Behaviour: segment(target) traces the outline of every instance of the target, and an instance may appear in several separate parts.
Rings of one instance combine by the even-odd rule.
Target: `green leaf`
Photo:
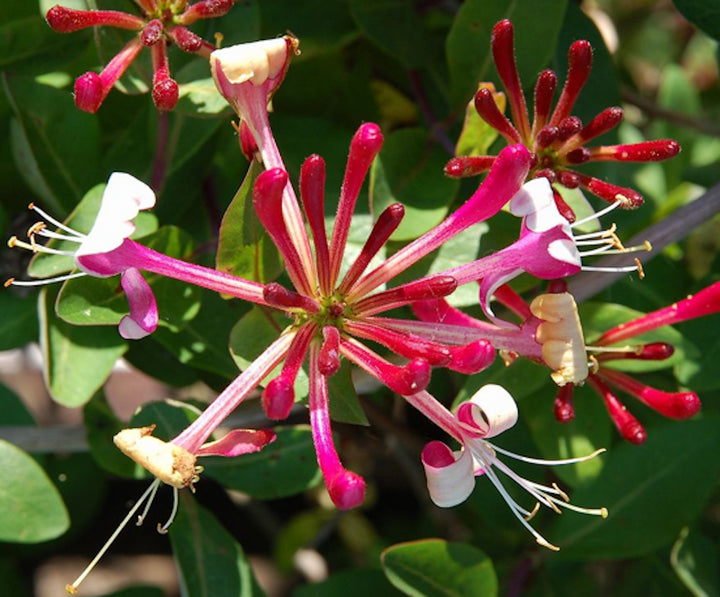
[[[718,548],[708,537],[699,532],[686,527],[682,529],[680,534],[672,548],[670,560],[672,567],[680,580],[690,593],[696,597],[717,597],[720,593],[720,575],[718,567]]]
[[[355,21],[370,39],[374,43],[390,56],[399,61],[407,68],[420,68],[428,61],[427,42],[427,35],[422,22],[417,13],[415,4],[409,0],[349,0],[349,5]]]
[[[430,539],[394,545],[382,552],[382,564],[386,575],[393,584],[404,593],[413,597],[494,597],[498,591],[497,580],[492,562],[483,552],[467,544],[447,542],[439,539]]]
[[[379,214],[392,203],[399,202],[405,206],[405,217],[391,239],[398,241],[414,239],[430,229],[441,221],[445,215],[449,204],[459,188],[459,181],[440,176],[448,156],[429,137],[427,131],[417,128],[394,131],[387,138],[381,154],[373,163],[370,180],[370,196],[373,213]]]
[[[5,291],[0,294],[0,311],[3,315],[0,321],[0,350],[8,350],[21,347],[30,342],[37,340],[38,334],[37,309],[35,302],[31,297],[19,298],[11,292]]]
[[[175,387],[183,387],[191,385],[197,381],[198,377],[194,370],[184,365],[169,351],[149,336],[129,343],[129,348],[124,357],[130,364],[144,373],[168,385]]]
[[[45,202],[47,207],[59,213],[72,206],[81,199],[86,189],[97,183],[101,175],[99,166],[100,146],[100,133],[96,117],[78,110],[73,103],[71,94],[45,85],[39,85],[30,79],[5,74],[3,76],[3,86],[15,116],[11,123],[10,138],[15,162],[25,181],[35,194]]]
[[[562,549],[557,557],[583,560],[624,558],[644,554],[673,541],[682,527],[695,519],[716,486],[720,468],[720,459],[707,457],[720,451],[719,417],[709,416],[701,420],[672,423],[650,429],[647,441],[641,447],[625,443],[618,446],[608,455],[602,473],[594,482],[579,489],[573,494],[573,503],[591,506],[605,506],[610,513],[607,520],[589,516],[567,514],[558,519],[551,537]]]
[[[93,458],[97,464],[107,471],[120,477],[133,478],[137,476],[135,463],[120,451],[113,442],[113,437],[121,430],[128,427],[128,424],[117,417],[108,403],[105,396],[102,392],[98,392],[83,408],[83,417],[87,441]]]
[[[375,569],[357,569],[343,571],[331,575],[322,582],[304,585],[298,588],[293,592],[292,597],[336,597],[341,594],[345,597],[366,597],[370,594],[374,597],[395,597],[401,594],[388,582],[382,571]]]
[[[559,389],[546,377],[542,388],[522,400],[520,407],[520,420],[527,425],[536,444],[542,453],[542,457],[551,460],[584,457],[599,449],[608,448],[612,443],[614,431],[602,400],[592,390],[584,388],[574,388],[574,398],[575,418],[567,423],[558,423],[552,415],[554,399]],[[608,458],[607,453],[583,462],[552,467],[552,472],[573,488],[586,485],[598,477],[603,469]],[[512,371],[514,366],[507,370]]]
[[[176,79],[179,86],[179,99],[175,111],[192,116],[198,116],[215,117],[230,109],[228,103],[218,91],[211,76],[207,59],[197,58],[178,71]]]
[[[17,395],[4,385],[0,383],[0,422],[2,425],[23,426],[33,426],[36,424],[32,415],[23,402]]]
[[[351,373],[352,367],[348,361],[342,361],[341,366],[337,373],[328,379],[329,409],[332,420],[352,424],[369,426],[369,422],[363,410],[353,383],[351,377]]]
[[[115,328],[73,326],[56,317],[54,306],[58,291],[55,287],[44,287],[39,296],[40,325],[41,329],[40,340],[44,358],[44,373],[46,382],[53,398],[62,405],[69,407],[77,407],[85,404],[107,379],[115,363],[127,349],[127,345]]]
[[[234,539],[207,510],[198,505],[189,492],[181,492],[181,501],[177,515],[169,531],[174,556],[179,569],[183,586],[183,594],[189,597],[213,597],[217,596],[248,597],[264,597],[264,593],[257,584],[241,547]]]
[[[259,452],[234,458],[220,457],[203,457],[202,462],[206,474],[227,487],[245,492],[257,499],[274,499],[294,495],[318,485],[322,478],[317,464],[311,430],[305,426],[277,428],[277,440],[266,446]]]
[[[540,3],[529,0],[519,0],[511,2],[488,2],[484,0],[468,0],[462,4],[458,11],[447,39],[446,50],[452,89],[453,106],[465,105],[477,88],[478,83],[490,79],[497,80],[492,63],[490,47],[490,37],[493,25],[504,18],[510,18],[514,24],[516,55],[521,79],[528,88],[532,85],[537,74],[550,61],[567,6],[567,0],[547,0]]]
[[[65,532],[69,527],[69,517],[57,489],[34,459],[10,443],[0,439],[0,476],[3,481],[0,487],[0,502],[4,505],[0,510],[0,541],[8,541],[18,543],[37,543],[56,538]]]
[[[32,72],[49,72],[54,66],[68,62],[68,57],[73,57],[72,46],[81,48],[87,44],[88,35],[82,33],[78,36],[72,36],[60,35],[49,27],[43,17],[36,15],[5,22],[0,27],[0,69],[21,72],[26,75]]]
[[[227,349],[228,331],[231,324],[248,306],[238,301],[224,301],[217,294],[204,292],[202,296],[202,303],[199,313],[176,334],[165,328],[159,328],[152,337],[175,356],[181,363],[228,378],[236,377],[238,371]]]
[[[290,324],[290,320],[285,316],[276,312],[258,307],[254,307],[243,316],[231,329],[229,342],[230,352],[238,368],[243,371],[258,357],[280,336],[284,327]],[[294,387],[297,400],[307,396],[309,384],[307,373],[301,369],[298,374]],[[261,386],[280,373],[280,364],[261,381]]]
[[[720,40],[720,0],[672,0],[678,10],[689,21],[716,40]]]
[[[233,198],[223,217],[220,229],[216,259],[216,269],[222,272],[265,283],[274,279],[284,270],[275,246],[256,215],[252,199],[252,188],[257,177],[262,170],[262,166],[257,161],[253,161],[242,184]]]
[[[464,123],[460,135],[456,144],[455,151],[455,156],[474,156],[487,155],[491,146],[497,138],[499,133],[483,119],[480,116],[475,107],[474,101],[472,99],[466,106]],[[504,112],[506,103],[506,99],[504,93],[494,93],[495,101],[500,111]],[[490,91],[495,92],[494,84],[480,84],[490,89]]]

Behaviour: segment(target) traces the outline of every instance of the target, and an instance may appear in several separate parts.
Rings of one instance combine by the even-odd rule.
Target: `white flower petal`
[[[548,246],[548,252],[553,259],[581,267],[581,257],[574,242],[569,239],[559,239],[551,242]]]
[[[140,211],[155,206],[155,195],[151,188],[141,181],[126,173],[116,172],[111,175],[103,195],[100,209],[92,228],[76,253],[76,257],[95,254],[106,253],[115,249],[134,232],[135,227],[132,221]]]
[[[215,78],[220,70],[227,81],[232,84],[238,84],[248,81],[257,86],[262,84],[269,78],[274,78],[282,71],[288,58],[288,48],[285,38],[272,39],[236,45],[214,51],[211,55],[211,67]]]
[[[442,442],[434,441],[427,444],[422,453],[422,461],[426,476],[428,490],[432,500],[437,506],[445,508],[452,507],[465,501],[473,491],[475,483],[472,455],[469,450],[454,452]]]
[[[557,226],[570,227],[567,221],[559,212],[555,202],[551,185],[546,178],[536,178],[524,184],[520,190],[514,195],[509,204],[510,211],[513,215],[524,218],[524,222],[528,229],[534,232],[544,232]]]
[[[458,411],[458,417],[462,417],[463,422],[467,423],[471,419],[477,429],[482,432],[483,438],[490,438],[498,435],[514,426],[518,419],[518,411],[516,402],[507,390],[498,384],[487,384],[479,389],[469,400],[461,405],[462,411]]]

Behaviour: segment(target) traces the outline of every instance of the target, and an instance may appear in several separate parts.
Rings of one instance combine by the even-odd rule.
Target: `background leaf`
[[[36,543],[55,538],[64,533],[70,525],[67,512],[58,491],[39,465],[28,455],[10,443],[0,439],[0,471],[3,481],[0,491],[0,500],[4,506],[0,509],[0,540],[18,543]]]
[[[382,555],[383,568],[390,581],[406,595],[428,597],[493,597],[498,592],[497,581],[492,563],[480,550],[469,545],[430,539],[392,546],[384,551]]]

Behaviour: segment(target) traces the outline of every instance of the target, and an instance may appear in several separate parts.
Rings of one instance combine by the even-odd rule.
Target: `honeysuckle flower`
[[[558,465],[582,462],[604,451],[599,450],[585,457],[553,461],[525,457],[503,449],[487,440],[496,436],[510,428],[517,422],[518,414],[517,406],[511,395],[499,385],[491,384],[482,387],[468,400],[461,404],[454,415],[424,391],[407,399],[461,444],[460,451],[454,451],[441,441],[432,441],[425,446],[421,457],[426,476],[428,491],[433,502],[440,507],[452,507],[465,501],[473,491],[476,476],[484,475],[499,492],[513,513],[535,538],[538,544],[553,550],[560,549],[548,541],[528,523],[541,504],[559,513],[561,507],[588,514],[607,517],[606,508],[591,509],[581,508],[570,503],[567,495],[555,484],[548,486],[528,480],[518,475],[503,462],[499,455],[533,464],[548,465]],[[534,509],[527,509],[517,503],[509,494],[500,480],[500,472],[530,494],[537,501]]]
[[[185,0],[136,0],[141,15],[112,10],[76,10],[58,5],[53,6],[46,14],[47,24],[57,32],[68,33],[91,27],[111,27],[133,31],[137,34],[110,61],[99,74],[91,71],[78,77],[74,86],[75,103],[78,108],[91,113],[96,112],[112,88],[129,67],[144,47],[150,48],[153,68],[152,93],[153,102],[159,110],[173,110],[178,100],[178,85],[170,74],[167,51],[168,45],[173,44],[185,52],[193,53],[207,58],[214,49],[214,45],[202,39],[186,27],[199,20],[221,17],[228,13],[236,0],[203,0],[190,4]]]
[[[91,230],[86,234],[77,231],[56,220],[35,205],[29,206],[45,220],[34,225],[28,231],[29,243],[13,237],[8,242],[9,246],[24,248],[34,252],[65,255],[73,258],[74,265],[82,271],[49,279],[23,281],[10,279],[4,285],[35,286],[89,275],[102,278],[121,274],[121,287],[128,298],[130,313],[120,321],[119,330],[122,336],[129,339],[141,338],[153,332],[158,324],[158,310],[152,290],[141,274],[141,270],[174,278],[216,290],[229,295],[264,304],[262,285],[230,276],[212,269],[177,260],[136,243],[128,237],[136,230],[133,221],[139,211],[155,206],[155,194],[146,184],[126,173],[112,173],[102,196],[101,206]],[[75,250],[53,248],[36,242],[37,237],[63,242],[67,246],[78,245]],[[57,231],[49,230],[47,224],[55,226]]]
[[[523,272],[545,280],[559,279],[584,271],[639,271],[642,276],[641,264],[636,259],[634,264],[610,270],[582,263],[583,258],[607,253],[629,253],[640,250],[650,250],[649,244],[636,247],[624,247],[615,233],[615,225],[608,229],[584,234],[575,234],[574,229],[599,218],[620,205],[619,201],[584,219],[571,224],[561,215],[553,198],[553,191],[549,182],[543,177],[525,183],[508,204],[510,213],[522,218],[521,232],[518,241],[494,253],[471,262],[446,270],[442,274],[452,276],[461,285],[475,280],[479,281],[479,304],[487,316],[497,323],[502,324],[491,309],[490,301],[497,289]]]
[[[551,182],[569,188],[580,187],[611,203],[620,200],[623,208],[635,208],[643,203],[642,195],[633,189],[619,186],[575,170],[576,166],[593,161],[647,162],[664,160],[675,156],[680,150],[679,144],[671,139],[661,139],[632,144],[587,146],[589,142],[615,128],[622,121],[623,112],[620,107],[608,107],[584,125],[578,117],[571,114],[574,105],[591,72],[592,62],[592,47],[587,40],[576,40],[570,47],[568,55],[568,73],[558,100],[553,110],[553,98],[557,85],[557,75],[551,70],[545,70],[538,77],[534,92],[533,116],[531,121],[516,66],[512,23],[506,19],[494,25],[491,41],[494,62],[506,92],[511,119],[502,114],[490,87],[484,86],[475,94],[474,105],[480,117],[498,132],[508,144],[523,143],[533,154],[534,158],[529,177],[545,177]],[[445,168],[446,174],[453,177],[473,176],[486,171],[492,164],[494,156],[459,156],[450,160]],[[576,215],[556,191],[553,196],[562,215],[572,222]]]
[[[196,447],[191,438],[186,437],[184,441],[176,439],[166,442],[152,435],[155,425],[145,427],[122,429],[112,440],[122,452],[151,473],[155,478],[127,514],[90,563],[74,581],[66,586],[67,593],[76,595],[77,589],[110,547],[119,534],[144,504],[144,509],[137,519],[137,526],[141,525],[146,517],[161,483],[173,488],[173,504],[170,516],[164,524],[157,523],[158,532],[164,534],[172,523],[178,509],[178,489],[189,487],[191,491],[195,491],[194,484],[198,482],[203,468],[197,465],[197,457],[214,456],[234,457],[257,452],[276,439],[275,433],[269,430],[235,429],[220,439]]]

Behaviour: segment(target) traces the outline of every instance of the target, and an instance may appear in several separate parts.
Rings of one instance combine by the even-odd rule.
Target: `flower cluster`
[[[167,50],[169,44],[174,44],[183,51],[208,58],[215,47],[186,28],[199,20],[221,17],[228,13],[236,0],[203,0],[190,4],[185,0],[136,0],[141,15],[112,10],[77,10],[58,5],[49,9],[46,15],[47,22],[53,30],[63,33],[72,32],[91,27],[112,27],[136,32],[135,36],[115,55],[99,74],[92,71],[87,72],[76,79],[74,87],[75,102],[78,108],[91,113],[97,111],[114,85],[123,75],[145,46],[151,51],[153,73],[152,84],[152,96],[155,106],[160,110],[173,110],[178,100],[178,86],[170,73]]]
[[[571,189],[580,187],[611,203],[618,201],[626,208],[635,208],[642,204],[643,198],[638,192],[577,171],[576,166],[593,161],[647,162],[664,160],[675,156],[681,149],[676,140],[662,139],[632,144],[587,146],[590,142],[615,128],[622,121],[623,111],[620,107],[608,107],[585,124],[571,111],[591,72],[592,62],[592,47],[587,40],[578,40],[571,45],[568,54],[568,73],[558,100],[553,109],[553,100],[558,81],[556,73],[549,69],[539,74],[534,91],[533,117],[531,121],[516,66],[514,50],[514,30],[511,22],[507,19],[499,22],[493,28],[491,44],[494,62],[506,92],[512,121],[500,111],[492,87],[484,86],[475,94],[474,105],[481,118],[498,132],[508,144],[522,143],[533,153],[533,161],[530,176],[543,178]],[[445,171],[448,176],[457,177],[473,176],[489,170],[495,156],[458,156],[447,163]],[[575,213],[556,190],[554,196],[559,210],[568,221],[574,221]]]
[[[596,220],[615,207],[640,204],[638,194],[567,170],[567,166],[592,159],[666,158],[678,149],[669,141],[621,147],[585,148],[585,143],[618,123],[618,109],[607,110],[585,127],[568,114],[588,74],[591,54],[586,41],[571,47],[571,70],[556,109],[549,114],[555,76],[548,70],[538,80],[534,122],[530,125],[514,63],[511,25],[505,20],[494,27],[493,52],[506,87],[517,129],[499,112],[489,92],[479,92],[475,100],[480,114],[503,134],[509,145],[491,158],[457,158],[463,174],[488,171],[475,192],[438,225],[397,251],[383,251],[404,217],[404,206],[395,202],[379,214],[358,256],[348,259],[346,253],[353,215],[366,176],[384,141],[378,125],[363,123],[352,137],[332,228],[325,225],[325,161],[315,154],[303,161],[296,195],[270,127],[267,103],[282,81],[299,42],[289,36],[216,50],[209,57],[215,85],[240,117],[244,151],[265,167],[253,183],[251,205],[282,258],[290,285],[257,282],[163,255],[130,238],[137,213],[155,205],[154,191],[127,173],[114,173],[108,181],[94,226],[88,233],[79,233],[32,205],[43,220],[30,228],[27,242],[13,237],[9,244],[29,250],[70,255],[79,271],[54,280],[86,276],[104,277],[120,275],[130,312],[120,322],[119,333],[130,340],[152,334],[158,323],[158,307],[143,272],[165,276],[240,299],[282,314],[287,324],[274,340],[191,424],[167,443],[153,436],[153,427],[124,430],[114,438],[117,446],[156,478],[115,533],[145,504],[142,520],[161,481],[176,490],[194,487],[201,471],[196,457],[211,454],[232,457],[257,451],[276,438],[271,431],[235,430],[216,442],[210,437],[234,409],[261,385],[263,407],[268,419],[285,420],[295,402],[295,384],[302,367],[309,376],[309,416],[318,464],[333,503],[340,509],[354,508],[364,502],[366,487],[362,476],[344,467],[332,438],[329,381],[345,360],[377,379],[457,442],[458,451],[439,441],[428,442],[421,456],[431,500],[440,507],[451,507],[467,499],[481,474],[495,486],[515,516],[544,547],[558,549],[528,523],[540,505],[606,517],[606,509],[575,507],[561,488],[522,478],[503,461],[508,458],[541,465],[571,464],[595,457],[602,450],[577,458],[550,462],[518,455],[488,441],[515,425],[519,413],[514,398],[499,385],[486,385],[452,412],[427,389],[434,368],[472,376],[490,366],[499,350],[508,364],[521,356],[546,365],[560,390],[555,401],[555,416],[563,422],[573,418],[572,389],[587,382],[602,396],[610,416],[624,438],[640,444],[646,432],[612,393],[611,386],[629,394],[664,415],[682,420],[695,414],[701,405],[693,392],[662,392],[606,365],[616,359],[665,359],[673,353],[670,344],[626,342],[650,330],[720,311],[720,283],[682,301],[611,329],[588,345],[573,295],[567,292],[563,278],[594,267],[583,262],[592,255],[645,249],[623,247],[612,228],[583,234],[559,201],[551,183],[586,187],[613,203],[588,219]],[[520,219],[518,240],[498,251],[442,271],[393,285],[400,275],[471,226],[490,219],[505,207]],[[476,319],[446,301],[459,286],[478,283],[479,304],[487,318]],[[177,37],[180,26],[232,4],[198,2],[172,18],[165,35]],[[507,284],[522,272],[551,283],[550,290],[526,301]],[[89,24],[112,24],[145,31],[149,23],[91,10]],[[504,487],[507,479],[528,492],[536,507],[522,506]],[[493,298],[518,317],[512,322],[493,312]],[[147,15],[159,18],[155,1],[139,2]],[[79,245],[73,252],[54,247],[57,241]],[[48,281],[7,281],[11,285],[37,285]],[[67,589],[75,591],[87,571]],[[55,20],[66,9],[52,9]],[[640,270],[639,262],[622,271]]]

